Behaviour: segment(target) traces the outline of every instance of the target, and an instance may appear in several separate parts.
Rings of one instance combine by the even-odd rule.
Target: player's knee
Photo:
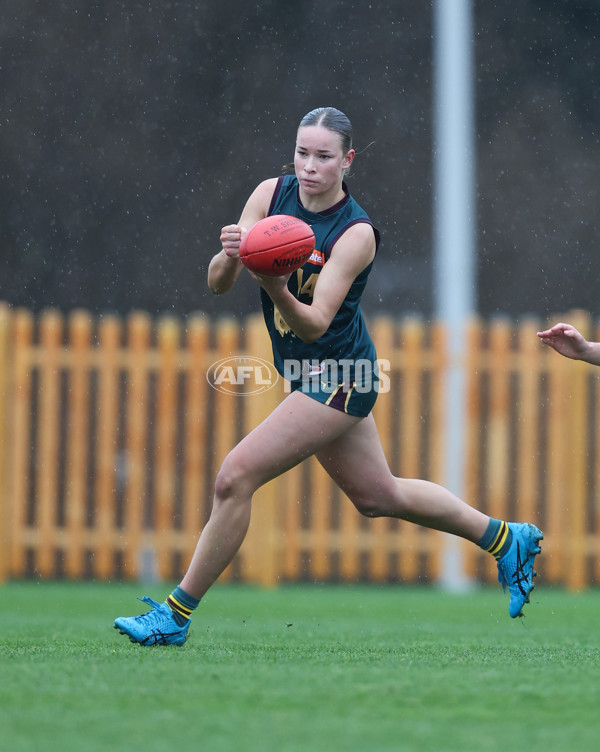
[[[385,516],[385,513],[382,508],[378,499],[372,496],[367,496],[363,497],[353,496],[352,501],[359,513],[364,516],[370,518],[375,518]]]
[[[233,450],[227,456],[223,462],[217,474],[215,482],[215,500],[240,499],[247,499],[254,493],[261,484],[257,479],[252,467],[246,463]]]
[[[380,517],[385,516],[384,512],[376,505],[370,504],[363,504],[357,507],[359,512],[364,516],[372,519]]]
[[[224,500],[243,497],[250,493],[250,484],[248,480],[248,474],[236,463],[225,460],[218,472],[215,481],[215,500]]]
[[[234,491],[236,483],[232,475],[225,471],[222,466],[215,478],[214,490],[215,500],[217,501],[229,498],[234,495]]]
[[[392,479],[391,483],[377,486],[364,494],[356,493],[351,494],[350,497],[358,511],[364,516],[369,518],[388,517],[392,516],[402,518],[408,511],[408,499],[406,495],[396,482],[396,479]]]

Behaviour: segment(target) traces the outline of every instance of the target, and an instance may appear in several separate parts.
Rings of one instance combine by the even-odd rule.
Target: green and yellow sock
[[[487,530],[477,545],[492,554],[498,560],[509,550],[512,540],[512,533],[508,525],[505,521],[490,518]]]
[[[178,585],[167,598],[166,603],[173,613],[173,618],[179,626],[183,626],[190,619],[193,612],[201,600],[190,595]]]

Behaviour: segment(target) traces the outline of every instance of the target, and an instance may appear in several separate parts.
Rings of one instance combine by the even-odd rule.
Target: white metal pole
[[[465,381],[464,364],[466,325],[475,308],[476,285],[474,268],[475,218],[474,165],[475,167],[472,43],[472,17],[471,0],[436,0],[434,11],[434,221],[436,317],[444,323],[448,331],[449,363],[446,380],[445,467],[445,482],[448,488],[460,497],[464,497],[465,438]],[[447,536],[441,584],[452,589],[463,589],[468,583],[464,575],[458,539]]]

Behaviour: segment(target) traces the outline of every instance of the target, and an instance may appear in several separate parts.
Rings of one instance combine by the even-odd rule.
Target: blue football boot
[[[534,589],[533,578],[536,574],[533,568],[535,556],[542,551],[538,542],[543,539],[543,533],[531,523],[507,523],[512,533],[512,541],[508,552],[497,561],[498,573],[498,579],[504,589],[508,588],[510,595],[509,614],[512,619],[523,615],[522,610],[523,606],[529,602],[529,594]]]
[[[153,606],[150,611],[135,617],[118,617],[114,623],[114,628],[119,630],[121,634],[127,634],[131,642],[146,646],[163,645],[183,645],[187,639],[189,626],[192,620],[187,621],[183,626],[179,626],[173,618],[173,613],[166,603],[159,604],[149,597],[145,596],[139,599]]]

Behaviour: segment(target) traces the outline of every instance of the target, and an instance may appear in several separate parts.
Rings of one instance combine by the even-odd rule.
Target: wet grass
[[[201,749],[213,752],[379,751],[440,752],[542,748],[548,751],[595,749],[600,728],[597,710],[600,698],[600,595],[596,590],[576,595],[538,585],[524,619],[513,621],[507,616],[507,599],[500,589],[482,589],[467,595],[451,595],[432,588],[287,586],[272,590],[228,585],[214,587],[195,615],[190,640],[183,648],[140,648],[111,629],[114,616],[145,611],[146,607],[134,598],[147,592],[131,585],[28,583],[0,585],[0,722],[2,747],[12,752],[130,750]],[[159,601],[169,592],[166,585],[147,593]]]

